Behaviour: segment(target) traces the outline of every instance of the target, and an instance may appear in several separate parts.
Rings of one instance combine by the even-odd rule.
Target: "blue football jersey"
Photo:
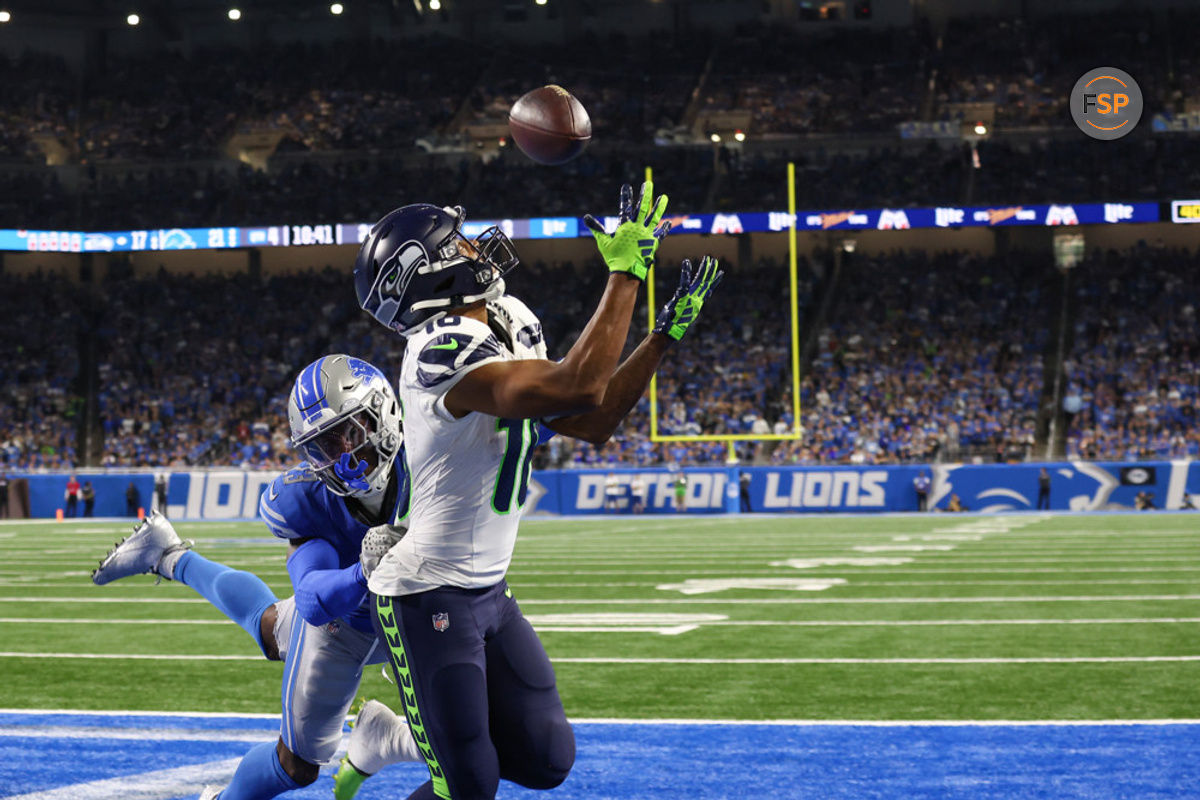
[[[383,523],[396,524],[406,522],[410,505],[409,477],[403,446],[396,455],[393,473],[378,520],[369,518],[367,510],[352,498],[345,498],[334,493],[318,480],[306,463],[298,465],[275,479],[260,496],[259,514],[271,532],[277,537],[289,540],[319,538],[331,544],[337,552],[339,568],[347,568],[358,562],[363,538],[369,528]],[[366,631],[372,631],[369,601],[365,601],[345,620],[354,627]]]

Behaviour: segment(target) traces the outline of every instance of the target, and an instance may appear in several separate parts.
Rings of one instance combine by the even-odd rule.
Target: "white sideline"
[[[906,720],[810,719],[765,719],[667,718],[606,718],[571,718],[572,724],[654,725],[661,724],[686,725],[750,725],[805,726],[919,727],[938,726],[954,727],[1001,726],[1108,726],[1199,725],[1200,719],[1181,718],[1155,719],[1111,719],[1015,720],[1009,719],[987,720],[924,719]],[[68,709],[38,709],[0,708],[0,715],[53,716],[61,715],[131,717],[146,716],[168,718],[194,718],[244,720],[279,720],[279,714],[236,712]]]
[[[233,758],[224,760],[169,769],[138,773],[127,776],[81,783],[9,797],[5,800],[124,800],[152,800],[196,794],[208,783],[222,784],[228,782],[241,759]]]
[[[274,741],[279,737],[278,731],[233,729],[193,730],[180,728],[142,727],[103,727],[58,725],[41,727],[23,725],[0,725],[0,738],[51,738],[91,740],[98,737],[108,739],[161,742],[166,741],[238,742],[255,743]]]

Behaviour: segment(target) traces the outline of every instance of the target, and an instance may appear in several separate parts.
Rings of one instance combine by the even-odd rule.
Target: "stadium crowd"
[[[684,214],[708,211],[777,211],[787,207],[785,169],[789,159],[797,164],[796,202],[801,209],[861,208],[864,193],[872,198],[869,207],[1016,205],[1023,203],[1154,200],[1195,194],[1200,184],[1200,156],[1187,140],[1135,135],[1122,145],[1122,159],[1111,160],[1105,143],[1089,140],[1021,145],[992,142],[979,145],[980,168],[973,168],[970,151],[930,144],[914,149],[885,149],[859,154],[820,152],[797,155],[771,148],[737,151],[692,147],[588,153],[558,170],[537,166],[510,148],[488,163],[454,157],[358,156],[327,160],[278,156],[270,170],[260,172],[242,164],[147,166],[127,170],[97,169],[70,190],[51,173],[0,171],[0,227],[23,229],[107,230],[370,221],[392,209],[398,197],[435,187],[442,197],[455,198],[477,219],[595,214],[610,203],[611,186],[651,165],[659,185],[671,187],[672,209]],[[1092,168],[1100,158],[1110,165],[1099,175]]]
[[[80,360],[76,329],[86,307],[86,294],[81,287],[65,284],[54,275],[38,274],[25,277],[0,274],[0,349],[6,356],[0,363],[0,469],[68,469],[80,461],[77,441],[83,392],[77,382]]]
[[[985,258],[954,251],[930,255],[921,250],[850,259],[838,305],[818,339],[818,348],[802,387],[802,411],[806,434],[803,440],[776,448],[771,461],[786,463],[869,463],[956,460],[978,457],[999,461],[1022,460],[1030,454],[1043,381],[1041,356],[1050,319],[1046,310],[1047,283],[1056,277],[1047,259],[1024,253]]]
[[[326,352],[357,353],[394,372],[403,346],[356,310],[342,273],[329,268],[282,276],[109,274],[92,292],[52,275],[0,276],[0,341],[14,357],[0,367],[5,402],[0,407],[0,468],[37,470],[78,464],[81,433],[92,429],[104,465],[152,467],[221,464],[273,469],[294,459],[287,443],[286,396],[297,367]],[[959,252],[900,251],[846,258],[824,326],[809,325],[832,254],[819,253],[799,267],[799,323],[814,342],[801,387],[802,440],[738,444],[739,458],[765,463],[892,463],[981,459],[1017,461],[1031,457],[1036,418],[1052,395],[1052,372],[1042,365],[1050,332],[1056,330],[1060,276],[1045,259],[1024,252],[986,258]],[[1094,253],[1069,276],[1072,344],[1064,363],[1068,456],[1100,459],[1200,457],[1200,365],[1198,359],[1200,288],[1187,251],[1142,246],[1126,252]],[[788,433],[793,429],[787,272],[780,264],[768,260],[732,267],[724,289],[737,288],[736,303],[718,289],[693,335],[670,353],[658,376],[658,432],[669,435]],[[574,340],[602,286],[603,271],[594,264],[529,264],[509,275],[509,288],[540,314],[554,358]],[[541,465],[583,466],[720,463],[729,455],[725,443],[651,443],[648,398],[644,398],[611,441],[600,449],[557,436],[537,457]],[[95,360],[97,412],[93,426],[84,418],[89,358]],[[656,285],[660,299],[673,290],[674,269],[661,269]],[[636,312],[629,349],[643,336],[644,306]],[[299,314],[315,297],[325,298],[319,309]],[[567,298],[555,288],[575,286]]]
[[[475,219],[604,213],[613,187],[650,163],[675,212],[782,210],[785,162],[797,163],[800,208],[1034,203],[1179,198],[1200,190],[1200,158],[1187,139],[1137,130],[1118,145],[1072,137],[999,137],[971,148],[957,140],[840,148],[836,139],[894,131],[901,121],[958,119],[966,104],[993,103],[997,130],[1062,127],[1068,90],[1098,46],[1138,76],[1147,111],[1185,111],[1194,101],[1199,11],[1174,11],[1158,20],[1096,14],[1064,25],[955,19],[938,36],[920,24],[905,32],[838,31],[806,38],[782,27],[747,27],[675,48],[619,36],[560,46],[496,43],[469,47],[437,35],[407,43],[296,44],[116,55],[83,68],[35,51],[0,62],[0,227],[86,230],[369,221],[416,193],[461,202]],[[77,464],[85,447],[109,466],[236,465],[267,468],[289,461],[285,401],[293,370],[325,351],[355,352],[393,369],[401,347],[355,310],[340,273],[329,270],[274,277],[122,274],[119,270],[87,288],[53,275],[0,276],[0,342],[13,357],[0,366],[0,468],[41,469]],[[801,387],[802,441],[738,445],[739,457],[773,463],[854,463],[1027,457],[1052,390],[1042,362],[1058,311],[1050,299],[1060,278],[1043,257],[901,252],[848,258],[835,285],[824,286],[832,255],[800,265],[799,318],[811,345]],[[1092,458],[1198,456],[1198,287],[1186,252],[1142,247],[1093,255],[1069,277],[1071,345],[1064,363],[1068,455]],[[786,271],[777,262],[761,261],[731,271],[737,303],[718,293],[693,337],[667,359],[658,380],[658,431],[667,434],[787,433],[793,429]],[[592,112],[596,143],[585,155],[553,171],[533,164],[509,145],[481,160],[472,152],[437,152],[474,124],[502,123],[511,104],[528,87],[553,82],[571,87]],[[533,264],[512,274],[509,286],[540,314],[555,356],[573,339],[603,276],[592,264]],[[613,441],[600,449],[555,438],[539,457],[544,464],[717,463],[729,455],[724,443],[650,443],[649,402],[643,399]],[[665,146],[708,114],[745,114],[749,120],[749,144]],[[279,138],[267,170],[256,170],[227,156],[230,139],[248,132]],[[815,323],[816,298],[828,290],[836,298],[821,326]],[[327,298],[319,315],[296,315],[315,295]],[[658,275],[659,297],[670,295],[673,269]],[[547,287],[578,286],[566,301]]]
[[[797,198],[802,207],[874,206],[1158,199],[1198,186],[1200,159],[1186,143],[1136,130],[1114,161],[1100,142],[1046,139],[982,142],[977,169],[970,150],[958,140],[850,148],[836,144],[838,135],[892,132],[901,121],[955,119],[967,103],[994,103],[997,129],[1068,125],[1064,103],[1070,86],[1098,46],[1135,72],[1146,97],[1146,114],[1190,108],[1198,53],[1192,31],[1200,13],[1175,10],[1160,22],[1099,14],[1060,25],[973,19],[952,21],[940,36],[917,24],[910,31],[832,30],[805,36],[782,26],[743,26],[720,38],[704,34],[685,46],[649,47],[639,38],[611,37],[555,46],[493,42],[471,46],[434,34],[396,47],[386,42],[264,44],[251,50],[230,47],[108,56],[101,65],[72,66],[60,58],[33,52],[0,60],[0,227],[99,230],[369,220],[386,212],[404,187],[437,185],[479,214],[509,217],[583,213],[600,206],[590,188],[609,183],[595,178],[653,166],[658,173],[688,177],[671,183],[679,212],[782,209],[784,163],[795,160],[801,171]],[[568,85],[592,111],[595,151],[563,169],[546,170],[511,152],[482,164],[474,150],[440,152],[475,123],[503,123],[509,106],[526,88],[550,81]],[[680,130],[702,129],[706,113],[749,114],[748,145],[654,147]],[[265,172],[241,164],[228,151],[237,133],[275,135],[279,144]],[[1171,48],[1150,47],[1148,30],[1162,24]],[[1097,178],[1092,167],[1102,155],[1107,169]],[[45,168],[48,158],[76,172]]]
[[[162,271],[150,278],[112,277],[102,287],[111,310],[94,331],[98,348],[99,414],[104,443],[101,463],[106,466],[182,466],[192,464],[226,464],[256,468],[277,468],[294,460],[287,437],[286,401],[294,370],[324,351],[331,331],[354,308],[331,301],[311,315],[297,314],[296,309],[311,304],[313,297],[336,297],[346,288],[341,272],[313,271],[252,282],[245,276],[180,276]]]
[[[122,56],[115,51],[79,64],[35,51],[0,59],[0,103],[8,123],[0,140],[0,157],[41,161],[35,138],[52,136],[76,162],[175,160],[218,157],[232,133],[267,129],[280,134],[283,151],[340,151],[403,147],[472,122],[503,121],[512,102],[531,86],[554,82],[571,88],[590,109],[596,136],[627,143],[648,142],[658,133],[708,112],[745,111],[755,135],[889,131],[902,121],[953,119],[963,103],[994,103],[999,126],[1064,125],[1067,91],[1100,50],[1137,76],[1149,113],[1179,109],[1191,89],[1198,53],[1193,31],[1200,12],[1176,8],[1160,19],[1117,12],[1025,22],[982,17],[954,18],[937,34],[924,19],[907,30],[843,29],[798,31],[782,25],[743,24],[722,32],[699,32],[676,44],[656,33],[641,37],[584,35],[569,43],[529,45],[503,41],[464,42],[433,32],[397,44],[379,39],[327,43],[258,41],[253,48],[201,47],[185,53],[173,48]]]
[[[1130,253],[1099,252],[1076,269],[1076,309],[1073,350],[1063,366],[1069,383],[1063,403],[1070,421],[1067,451],[1070,457],[1091,459],[1200,458],[1200,321],[1200,282],[1195,267],[1195,255],[1185,250],[1140,248]]]

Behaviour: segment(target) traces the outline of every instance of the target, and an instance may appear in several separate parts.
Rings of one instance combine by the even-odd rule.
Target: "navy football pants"
[[[551,789],[564,781],[574,762],[575,740],[557,691],[553,669],[541,643],[503,581],[484,590],[444,587],[412,595],[374,598],[376,628],[385,645],[410,727],[428,766],[431,779],[410,795],[409,800],[493,800],[501,778],[535,789]]]

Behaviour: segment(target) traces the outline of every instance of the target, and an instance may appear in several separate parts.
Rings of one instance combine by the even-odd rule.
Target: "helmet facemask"
[[[374,493],[386,488],[400,442],[400,432],[384,430],[380,406],[386,401],[380,391],[373,391],[368,397],[366,405],[351,409],[293,441],[294,446],[302,453],[311,466],[315,475],[334,493],[344,496],[359,496]]]
[[[382,374],[365,362],[344,356],[322,358],[302,372],[289,399],[289,415],[293,446],[303,455],[315,475],[335,494],[355,497],[373,495],[386,489],[402,442],[401,417],[397,400]]]

